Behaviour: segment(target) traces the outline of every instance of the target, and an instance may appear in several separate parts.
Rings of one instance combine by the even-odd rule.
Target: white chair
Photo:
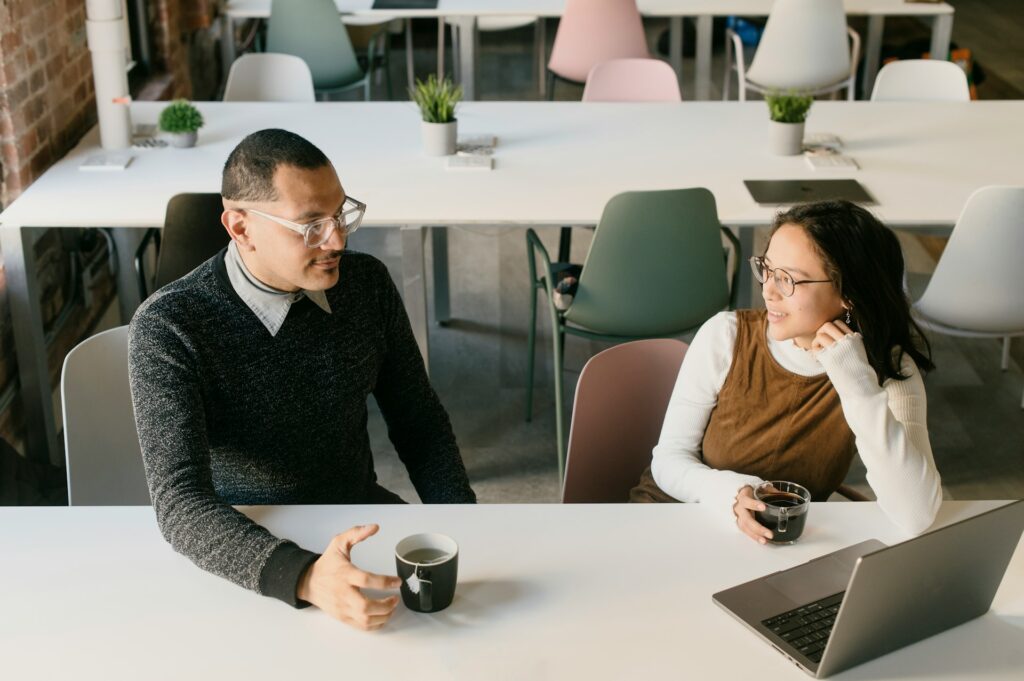
[[[121,326],[90,337],[74,348],[64,360],[61,388],[69,504],[74,506],[91,505],[149,505],[150,500],[135,423],[128,376],[128,326]]]
[[[223,98],[224,102],[256,101],[271,102],[307,102],[311,103],[316,101],[311,71],[303,59],[294,55],[275,53],[262,53],[258,54],[246,54],[236,59],[232,64],[227,81]]]
[[[775,0],[750,68],[746,68],[742,41],[734,31],[727,29],[725,77],[723,87],[723,99],[729,99],[731,72],[737,70],[739,99],[745,102],[747,89],[759,92],[795,90],[813,95],[837,92],[846,87],[849,101],[854,99],[856,74],[860,51],[860,36],[848,27],[842,0]]]
[[[966,75],[962,68],[952,62],[926,59],[894,61],[883,66],[877,75],[871,96],[871,101],[970,101],[970,93]]]
[[[1002,369],[1008,369],[1011,336],[1024,336],[1024,268],[1021,263],[1021,255],[1024,251],[1024,187],[993,186],[979,189],[969,197],[924,293],[913,306],[914,316],[923,327],[937,333],[968,338],[1003,338]]]

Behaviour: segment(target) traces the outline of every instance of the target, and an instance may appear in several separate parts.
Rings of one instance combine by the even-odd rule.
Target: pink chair
[[[674,339],[653,339],[629,342],[612,347],[592,357],[581,371],[574,402],[562,498],[563,503],[615,503],[628,501],[629,492],[651,461],[653,448],[658,442],[668,403],[688,344]]]
[[[567,0],[559,23],[548,65],[548,99],[552,98],[555,78],[582,85],[595,64],[613,59],[650,57],[642,22],[635,0]]]
[[[667,63],[656,59],[629,58],[631,59],[616,59],[600,63],[594,66],[587,77],[582,101],[593,102],[678,102],[682,100],[676,73]]]

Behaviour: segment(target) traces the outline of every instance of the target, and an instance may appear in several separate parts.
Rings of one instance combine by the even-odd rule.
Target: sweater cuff
[[[868,360],[862,336],[858,334],[848,334],[829,347],[817,352],[817,358],[841,397],[846,393],[854,392],[865,395],[876,394],[880,389],[877,382],[877,375]]]
[[[278,599],[296,608],[309,607],[309,603],[297,598],[297,588],[300,580],[305,571],[320,555],[303,549],[291,542],[284,542],[272,552],[262,570],[259,579],[259,589],[261,594]]]

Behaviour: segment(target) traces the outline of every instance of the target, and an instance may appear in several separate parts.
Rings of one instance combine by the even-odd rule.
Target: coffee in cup
[[[803,531],[810,506],[811,496],[809,491],[801,485],[785,481],[770,481],[759,485],[754,492],[754,497],[765,505],[765,511],[755,511],[755,519],[772,532],[771,542],[778,544],[792,544],[799,538]]]
[[[400,591],[404,603],[410,610],[426,613],[437,612],[449,606],[453,601],[457,579],[458,561],[458,546],[454,540],[445,535],[428,533],[409,536],[399,542],[395,549],[397,572],[402,582]]]

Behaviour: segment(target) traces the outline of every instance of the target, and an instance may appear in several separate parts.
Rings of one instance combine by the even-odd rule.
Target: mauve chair
[[[559,23],[548,65],[548,77],[547,98],[552,99],[555,78],[582,85],[595,64],[613,59],[650,57],[642,22],[635,0],[567,0]]]
[[[574,402],[562,496],[563,503],[620,503],[628,501],[630,491],[652,459],[652,451],[659,439],[668,404],[688,345],[676,339],[650,339],[624,343],[600,352],[589,360],[580,374]]]
[[[676,72],[665,62],[657,59],[643,58],[612,59],[595,65],[587,76],[583,97],[584,102],[680,102],[682,98]]]

